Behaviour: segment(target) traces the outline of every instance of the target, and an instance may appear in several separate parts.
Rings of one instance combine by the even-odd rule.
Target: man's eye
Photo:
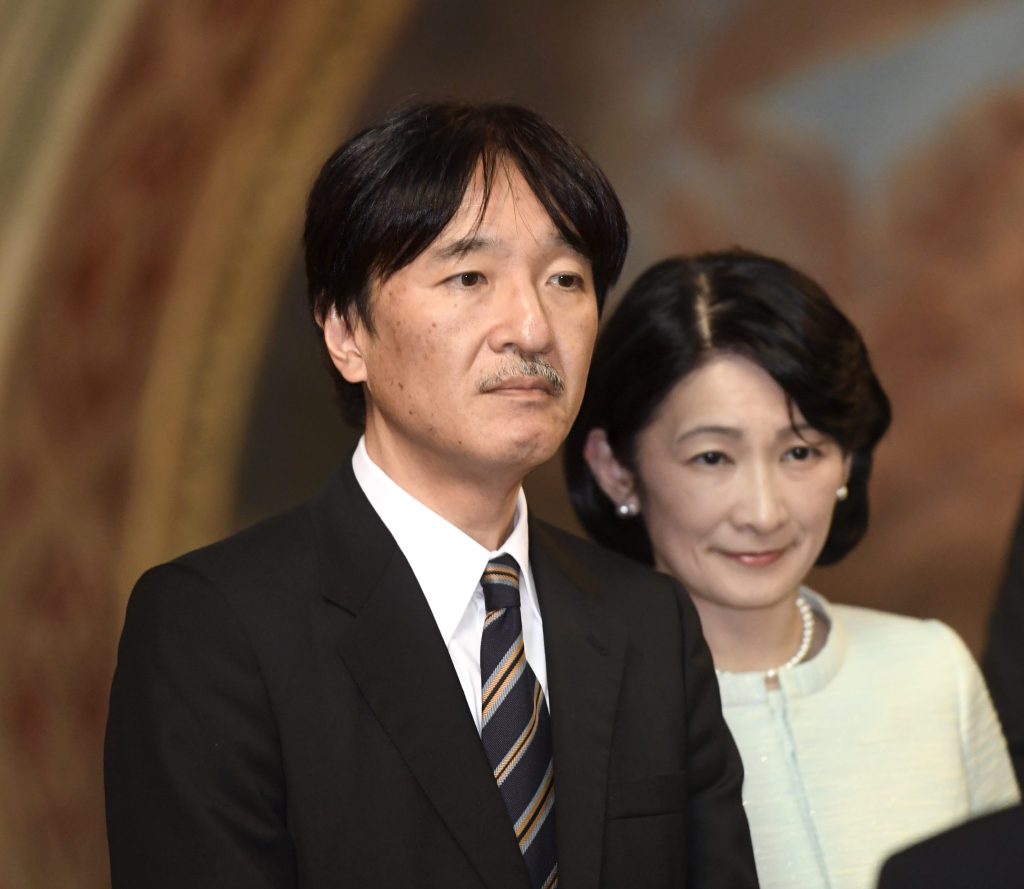
[[[462,287],[471,288],[476,286],[482,281],[482,275],[477,272],[464,272],[456,276],[457,283]]]
[[[583,280],[580,275],[568,273],[556,274],[552,279],[557,286],[564,289],[577,289],[583,286]]]

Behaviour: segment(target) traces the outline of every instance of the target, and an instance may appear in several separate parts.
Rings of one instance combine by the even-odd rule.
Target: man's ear
[[[360,349],[357,335],[365,331],[362,323],[357,320],[354,325],[349,322],[348,318],[341,316],[333,306],[324,319],[322,325],[325,343],[333,364],[347,382],[359,384],[366,381],[367,377],[365,363]]]
[[[617,460],[608,441],[605,429],[595,428],[589,431],[585,444],[583,454],[598,484],[620,512],[626,506],[626,515],[636,515],[639,511],[640,507],[634,474]]]

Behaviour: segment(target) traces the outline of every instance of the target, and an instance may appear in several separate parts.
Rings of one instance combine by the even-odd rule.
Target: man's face
[[[369,455],[393,478],[422,483],[519,481],[526,472],[551,457],[564,439],[580,405],[597,327],[597,303],[590,263],[566,243],[517,170],[498,166],[487,210],[477,228],[482,195],[480,176],[474,178],[456,215],[435,241],[415,260],[373,288],[371,309],[375,331],[371,334],[355,316],[347,320],[331,315],[325,326],[325,336],[336,366],[348,382],[364,383],[367,406],[366,438]]]

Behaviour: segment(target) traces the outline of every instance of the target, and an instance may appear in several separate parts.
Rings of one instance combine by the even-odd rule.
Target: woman
[[[869,889],[885,856],[896,848],[973,814],[1008,805],[1019,798],[1003,738],[978,670],[957,634],[942,624],[830,603],[802,584],[812,566],[835,563],[856,545],[868,526],[867,488],[873,449],[889,425],[889,405],[857,331],[813,281],[781,262],[739,250],[664,261],[641,275],[599,337],[585,401],[565,449],[572,498],[583,524],[598,541],[677,577],[695,601],[718,674],[724,711],[745,763],[744,796],[762,888],[767,889]]]

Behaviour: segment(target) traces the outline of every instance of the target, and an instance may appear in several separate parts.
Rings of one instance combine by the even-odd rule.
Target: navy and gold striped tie
[[[555,830],[555,795],[549,714],[542,689],[525,657],[519,591],[519,568],[514,558],[505,553],[489,562],[481,581],[487,612],[481,643],[482,717],[482,741],[507,809],[534,888],[551,889],[558,884]]]

